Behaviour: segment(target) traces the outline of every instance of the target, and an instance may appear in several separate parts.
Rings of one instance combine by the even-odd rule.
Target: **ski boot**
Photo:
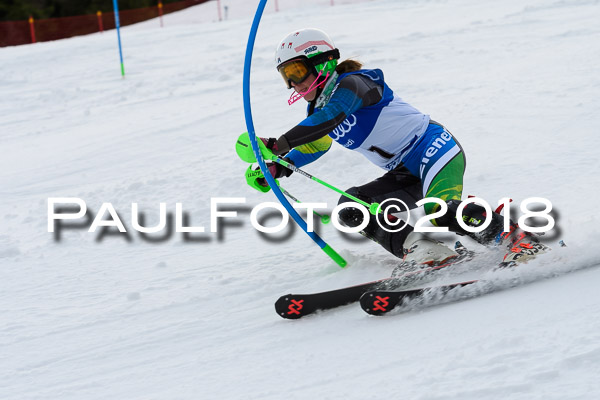
[[[512,266],[522,262],[526,262],[543,253],[547,252],[551,249],[538,241],[540,240],[534,234],[521,230],[516,223],[510,221],[510,230],[504,233],[504,225],[505,217],[500,214],[502,207],[498,207],[496,211],[492,212],[490,224],[485,230],[475,233],[465,231],[456,221],[456,211],[460,203],[458,200],[450,200],[448,204],[449,211],[442,220],[442,226],[446,225],[452,231],[460,235],[467,235],[479,243],[485,246],[504,247],[508,250],[499,266],[502,267]],[[470,203],[463,209],[463,221],[470,226],[476,227],[482,224],[486,218],[486,210],[481,206],[474,203]]]
[[[531,233],[524,231],[511,221],[510,227],[510,231],[506,232],[501,232],[496,238],[496,244],[500,246],[505,246],[508,250],[499,266],[502,267],[509,267],[514,266],[519,263],[526,263],[541,254],[546,253],[552,249],[539,241],[538,237]]]
[[[417,271],[420,269],[428,269],[442,265],[447,264],[460,257],[459,253],[452,250],[442,243],[428,237],[420,233],[413,232],[409,234],[404,242],[404,256],[401,264],[396,267],[392,273],[392,277],[402,275],[408,272]]]

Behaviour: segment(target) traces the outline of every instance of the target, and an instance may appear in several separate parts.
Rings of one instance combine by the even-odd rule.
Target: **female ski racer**
[[[348,193],[369,203],[381,203],[387,199],[400,199],[412,209],[417,207],[415,203],[426,197],[436,197],[447,203],[448,211],[442,216],[431,220],[434,225],[443,226],[460,235],[468,235],[483,244],[502,243],[508,244],[514,257],[534,239],[522,231],[516,232],[516,225],[511,223],[511,231],[504,233],[504,217],[494,212],[490,226],[480,233],[468,233],[456,221],[456,212],[461,200],[465,167],[465,155],[459,143],[445,127],[404,101],[386,84],[383,72],[378,69],[363,69],[360,61],[346,60],[338,64],[339,51],[326,33],[317,29],[303,29],[289,34],[278,45],[275,56],[277,69],[289,89],[294,89],[289,104],[303,98],[308,102],[307,118],[278,138],[261,139],[270,150],[298,167],[314,162],[326,153],[334,141],[346,148],[360,153],[373,163],[387,171],[384,175],[369,183],[347,189]],[[423,261],[441,261],[457,254],[435,241],[421,242],[420,246],[414,246],[424,236],[413,234],[413,226],[407,225],[402,231],[394,232],[393,216],[386,218],[370,215],[370,221],[361,233],[399,258],[419,247]],[[463,221],[470,226],[477,227],[485,221],[485,208],[472,202],[463,209]],[[341,223],[355,228],[363,222],[363,213],[355,208],[345,208],[339,214]],[[274,178],[288,177],[292,171],[276,163],[270,163],[268,168]],[[426,214],[433,214],[440,206],[434,203],[428,203],[424,206]],[[342,196],[340,202],[349,202],[349,198]]]

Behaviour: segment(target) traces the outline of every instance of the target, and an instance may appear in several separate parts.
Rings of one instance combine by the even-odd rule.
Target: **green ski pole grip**
[[[346,267],[347,265],[347,261],[334,250],[331,246],[327,245],[321,249],[333,260],[342,268]]]

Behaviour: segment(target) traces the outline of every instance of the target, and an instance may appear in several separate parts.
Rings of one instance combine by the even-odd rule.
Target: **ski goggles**
[[[305,58],[300,58],[293,60],[289,61],[281,65],[277,68],[287,85],[288,89],[292,89],[291,83],[299,84],[305,80],[314,70],[313,65]]]
[[[316,77],[318,73],[314,66],[336,59],[340,58],[339,49],[334,49],[316,55],[309,58],[304,55],[286,62],[277,67],[278,72],[279,71],[287,85],[288,89],[292,88],[291,83],[299,84],[303,82],[312,72]]]

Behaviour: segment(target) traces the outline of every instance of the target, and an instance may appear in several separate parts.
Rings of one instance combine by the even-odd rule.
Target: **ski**
[[[473,284],[481,280],[472,280],[468,281],[434,286],[430,286],[412,289],[406,289],[398,288],[394,289],[378,288],[367,292],[362,295],[359,302],[362,309],[369,314],[374,315],[382,315],[391,311],[403,302],[412,300],[423,296],[429,292],[435,291],[436,295],[444,296],[452,289]],[[519,256],[528,256],[535,255],[541,250],[546,251],[550,250],[549,246],[539,243],[527,244],[518,249]],[[518,260],[522,260],[522,257],[517,257],[508,262],[504,261],[495,266],[493,270],[498,270],[508,268],[516,268],[519,264]],[[559,243],[562,248],[567,246],[562,239]]]
[[[414,289],[406,289],[409,285],[414,286],[416,282],[427,277],[436,271],[473,259],[475,253],[466,249],[460,242],[456,242],[455,247],[458,256],[446,260],[439,264],[423,267],[423,264],[403,263],[395,269],[391,277],[379,280],[329,291],[307,294],[288,294],[280,297],[275,304],[275,310],[280,317],[287,319],[297,319],[316,312],[335,308],[359,301],[363,309],[370,314],[379,315],[387,313],[403,301],[425,295],[428,291],[435,290],[443,295],[451,289],[468,285],[478,282],[478,280],[468,281],[435,286],[431,285]],[[511,261],[498,264],[493,269],[511,268],[517,266],[517,262]],[[408,272],[399,272],[404,268],[418,268]],[[561,241],[561,247],[567,246]]]
[[[282,296],[275,302],[275,309],[278,315],[286,319],[297,319],[313,313],[320,310],[327,310],[355,302],[365,293],[378,288],[379,286],[395,280],[395,278],[388,278],[380,280],[330,291],[308,294],[290,294]]]
[[[362,295],[373,290],[393,290],[407,285],[415,280],[424,278],[433,272],[459,263],[465,260],[465,257],[458,256],[446,261],[438,265],[434,265],[397,275],[387,278],[357,285],[347,287],[334,290],[309,294],[288,294],[280,297],[275,303],[275,309],[278,315],[286,319],[297,319],[313,313],[320,310],[327,310],[342,306],[359,301]],[[472,254],[466,254],[467,257]]]
[[[452,289],[469,285],[478,282],[478,280],[469,281],[449,284],[436,286],[431,286],[419,288],[402,290],[393,290],[377,289],[364,293],[360,299],[360,305],[363,310],[369,314],[374,315],[382,315],[388,313],[404,301],[411,300],[422,296],[430,291],[435,291],[443,296]]]

